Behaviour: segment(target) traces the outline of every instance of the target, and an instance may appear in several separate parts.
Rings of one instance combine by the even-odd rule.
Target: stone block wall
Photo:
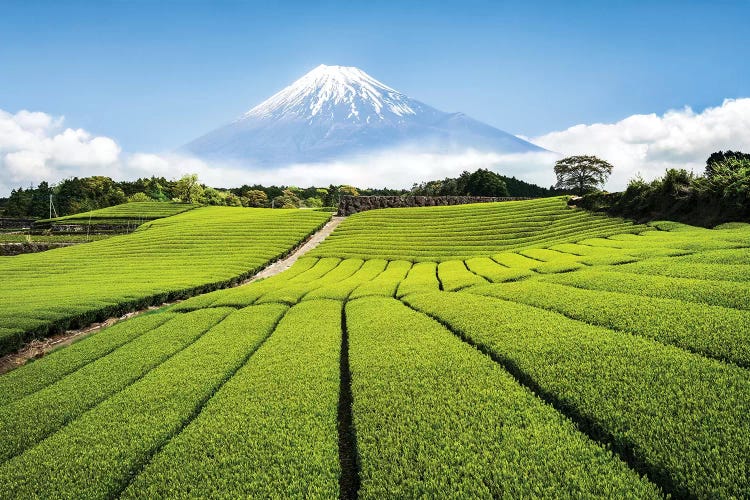
[[[34,221],[34,219],[24,218],[20,218],[0,217],[0,229],[16,230],[20,230],[30,228]]]
[[[352,196],[347,195],[341,197],[338,208],[338,216],[346,216],[365,211],[383,208],[393,208],[416,207],[439,206],[508,201],[531,199],[532,198],[506,197],[449,196]]]

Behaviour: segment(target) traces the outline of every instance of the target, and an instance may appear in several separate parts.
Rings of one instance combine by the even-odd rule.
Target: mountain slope
[[[196,156],[211,160],[235,161],[248,166],[265,166],[299,162],[317,162],[389,148],[401,147],[426,152],[447,152],[471,149],[490,152],[511,153],[539,151],[543,149],[508,133],[475,120],[461,113],[445,113],[409,97],[373,78],[358,68],[321,65],[232,122],[190,142],[182,149]]]

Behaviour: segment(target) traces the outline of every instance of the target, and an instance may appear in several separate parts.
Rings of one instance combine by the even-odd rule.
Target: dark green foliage
[[[289,189],[283,190],[281,195],[274,197],[271,203],[271,208],[281,208],[285,209],[290,208],[296,208],[300,207],[302,203],[300,199],[296,194],[295,190]]]
[[[664,219],[686,222],[694,225],[709,226],[728,221],[744,221],[750,219],[750,155],[728,152],[721,155],[715,153],[705,176],[696,176],[683,169],[668,169],[664,176],[647,182],[640,178],[632,179],[625,192],[608,194],[598,193],[586,195],[578,204],[584,208],[602,211],[642,221]]]
[[[59,215],[70,214],[102,208],[127,202],[127,197],[121,188],[112,179],[102,176],[69,179],[60,183],[55,189],[54,203]]]
[[[152,199],[156,201],[170,201],[173,197],[172,190],[176,181],[170,181],[163,177],[156,177],[152,176],[151,178],[141,178],[135,181],[123,181],[118,183],[127,197],[131,196],[139,192],[143,192]]]
[[[546,188],[518,179],[514,176],[510,177],[504,176],[500,176],[505,183],[508,190],[508,195],[514,197],[545,197],[563,195],[572,193],[568,190],[562,189],[558,189],[553,186]]]
[[[745,215],[750,214],[750,154],[743,157],[729,157],[722,161],[712,163],[711,175],[704,178],[696,178],[692,185],[700,200],[716,200],[724,210]]]
[[[169,201],[172,197],[172,192],[175,182],[160,178],[140,179],[130,182],[117,182],[103,175],[83,178],[76,177],[64,180],[53,187],[46,182],[42,182],[36,187],[13,189],[6,203],[5,216],[49,218],[49,195],[53,196],[54,207],[57,215],[64,216],[108,207],[126,202],[129,196],[142,192],[154,201]]]
[[[410,194],[429,195],[453,195],[533,197],[541,197],[565,193],[565,191],[544,188],[510,177],[503,176],[486,169],[480,169],[472,173],[464,172],[457,178],[426,182],[410,190],[383,188],[361,188],[345,185],[331,185],[327,187],[314,187],[244,185],[237,188],[216,189],[200,184],[194,174],[179,180],[168,180],[163,177],[142,178],[135,181],[115,181],[103,176],[67,179],[52,187],[45,181],[36,187],[14,189],[8,198],[0,198],[0,215],[8,217],[26,217],[49,218],[49,196],[53,194],[53,200],[58,216],[64,216],[104,208],[124,202],[134,196],[162,202],[177,199],[188,199],[192,202],[210,205],[283,208],[302,207],[312,208],[337,206],[341,195],[358,193],[363,196],[398,196]],[[192,178],[191,186],[186,186],[185,178]]]
[[[559,194],[563,194],[567,191],[544,188],[519,180],[514,177],[509,177],[498,174],[487,169],[479,169],[472,173],[465,171],[457,178],[446,178],[442,180],[429,181],[414,185],[411,190],[411,194],[423,196],[486,196],[503,197],[507,196],[516,197],[544,197]]]
[[[716,164],[723,163],[730,159],[739,160],[750,160],[750,154],[743,153],[738,151],[727,150],[726,152],[722,151],[715,152],[710,155],[706,162],[705,175],[706,177],[711,178],[714,173],[714,165]]]
[[[486,169],[479,169],[469,175],[466,185],[467,195],[474,196],[483,196],[502,197],[509,196],[508,190],[506,184],[499,175]]]
[[[254,185],[244,185],[238,188],[230,188],[229,192],[241,197],[244,206],[259,207],[271,207],[273,201],[274,208],[281,208],[293,206],[305,206],[309,208],[328,207],[337,207],[339,200],[339,196],[352,193],[348,190],[351,186],[330,184],[327,188],[311,186],[306,188],[301,188],[293,186],[265,186],[257,184]],[[362,196],[387,195],[400,195],[407,194],[408,190],[398,189],[351,188]]]
[[[173,189],[176,199],[182,202],[189,203],[198,203],[202,200],[207,201],[204,197],[204,188],[200,185],[197,174],[186,174],[176,182]]]
[[[36,189],[32,188],[25,189],[19,188],[11,191],[9,198],[4,202],[4,216],[13,217],[49,217],[49,195],[53,193],[47,182],[41,182]]]
[[[561,159],[556,162],[554,169],[557,179],[556,189],[574,190],[579,195],[595,190],[605,183],[613,168],[611,164],[595,156],[573,156]]]

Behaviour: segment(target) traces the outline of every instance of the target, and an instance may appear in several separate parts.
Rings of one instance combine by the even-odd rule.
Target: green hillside
[[[320,247],[279,275],[238,287],[202,294],[155,313],[125,321],[0,378],[0,497],[148,498],[157,497],[464,498],[743,498],[750,496],[750,224],[735,224],[711,230],[670,223],[642,226],[568,209],[561,198],[469,206],[371,211],[348,218]],[[217,244],[212,257],[192,258],[194,270],[229,267]],[[202,209],[144,226],[133,237],[201,215]],[[197,230],[170,248],[194,253]],[[145,241],[136,251],[146,262],[153,243]],[[113,244],[124,237],[87,245]]]
[[[4,304],[0,310],[0,352],[8,352],[33,337],[91,322],[128,311],[224,286],[254,273],[269,262],[282,256],[322,225],[329,218],[328,214],[310,211],[206,207],[145,223],[133,233],[87,244],[0,259],[0,273],[3,277]]]
[[[113,224],[134,221],[142,222],[176,215],[199,207],[200,205],[186,203],[166,202],[131,202],[91,211],[79,213],[72,215],[49,219],[36,220],[36,225],[55,224],[97,224],[108,223]]]
[[[651,229],[615,218],[567,208],[566,199],[562,198],[452,206],[371,210],[350,216],[312,255],[321,257],[402,259],[412,261],[439,261],[491,255],[498,252],[571,241],[578,238],[606,236],[628,232],[638,233]]]

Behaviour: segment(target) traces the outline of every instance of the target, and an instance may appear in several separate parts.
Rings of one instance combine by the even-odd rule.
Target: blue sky
[[[0,23],[0,109],[13,113],[25,108],[65,117],[66,125],[115,138],[124,151],[167,151],[228,121],[319,64],[354,65],[407,94],[445,111],[460,111],[513,133],[534,136],[580,123],[613,122],[636,113],[660,113],[688,105],[696,110],[720,105],[723,99],[750,96],[750,31],[744,26],[750,17],[750,2],[639,2],[549,2],[451,1],[243,2],[147,1],[53,2],[2,0]]]
[[[443,1],[230,1],[160,0],[80,1],[0,0],[0,197],[14,188],[75,176],[106,175],[122,180],[159,174],[171,178],[195,172],[209,185],[229,186],[247,183],[317,185],[346,183],[362,186],[409,187],[414,182],[457,175],[463,170],[487,168],[545,186],[555,183],[552,165],[560,155],[597,154],[616,166],[606,188],[619,191],[636,175],[652,180],[667,168],[684,168],[700,174],[710,153],[723,149],[750,151],[750,29],[750,1],[606,1],[512,2],[479,0]],[[358,66],[384,83],[441,110],[462,113],[526,138],[556,154],[515,156],[471,151],[452,156],[406,155],[398,150],[332,164],[283,165],[258,173],[184,156],[175,149],[242,114],[320,64]]]

